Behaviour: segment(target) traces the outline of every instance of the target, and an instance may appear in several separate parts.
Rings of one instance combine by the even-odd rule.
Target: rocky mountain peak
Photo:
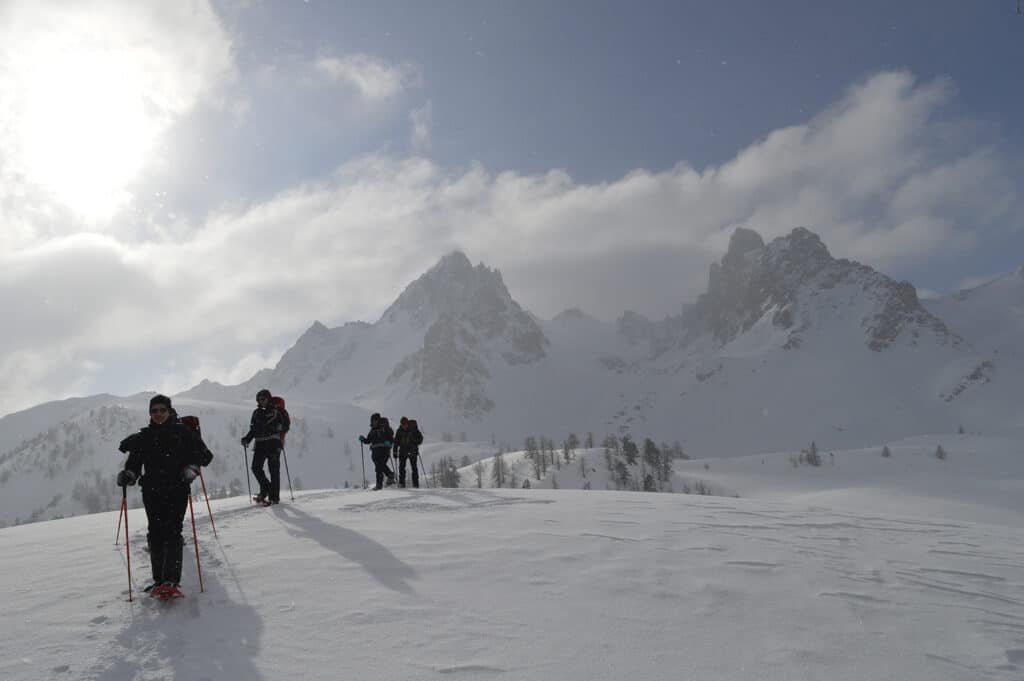
[[[495,311],[518,307],[512,299],[498,270],[493,270],[481,264],[474,267],[464,253],[455,251],[444,256],[429,270],[410,284],[406,288],[382,316],[382,320],[395,321],[405,315],[418,327],[427,326],[439,317],[447,315],[458,315],[464,312],[488,310]]]
[[[840,286],[858,287],[858,295],[843,299],[847,309],[863,302],[859,307],[873,311],[859,320],[859,327],[865,331],[867,347],[879,351],[885,349],[905,330],[913,326],[928,328],[944,339],[951,336],[943,323],[922,308],[913,286],[907,282],[897,282],[860,263],[834,259],[818,235],[802,226],[766,244],[757,233],[747,229],[738,229],[733,233],[728,250],[720,262],[711,264],[707,292],[697,300],[696,316],[720,343],[726,343],[748,330],[768,313],[772,314],[771,322],[775,327],[790,331],[785,348],[798,348],[817,313],[811,301]],[[825,309],[841,316],[838,305],[829,302]],[[911,334],[917,339],[918,330]]]

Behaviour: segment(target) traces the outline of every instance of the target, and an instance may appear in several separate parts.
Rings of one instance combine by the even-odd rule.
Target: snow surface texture
[[[840,495],[841,508],[826,508],[827,494],[808,504],[806,495],[820,493],[829,466],[777,468],[754,458],[713,463],[709,473],[698,460],[688,464],[738,487],[760,466],[771,467],[776,499],[758,499],[578,490],[439,489],[305,492],[278,507],[252,507],[239,498],[215,501],[216,540],[203,510],[198,523],[205,593],[199,592],[191,542],[185,546],[184,601],[161,604],[140,594],[146,580],[143,513],[129,512],[135,603],[128,604],[124,546],[113,547],[116,512],[0,529],[6,576],[4,632],[0,639],[0,678],[17,681],[45,679],[136,680],[429,679],[783,681],[826,678],[830,681],[972,679],[1018,681],[1024,677],[1024,603],[1021,458],[1001,455],[993,442],[964,443],[999,469],[1017,493],[991,500],[982,466],[965,466],[947,477],[964,481],[962,499],[987,510],[989,523],[955,520],[920,489],[908,489],[905,515],[880,511],[873,496]],[[891,457],[846,452],[835,466],[846,488],[872,487],[886,466],[909,465],[926,470],[911,442],[892,447]],[[939,467],[963,456],[953,451]]]

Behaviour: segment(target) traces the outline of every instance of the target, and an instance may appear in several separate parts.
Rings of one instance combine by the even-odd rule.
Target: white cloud
[[[961,253],[992,231],[1019,226],[1019,202],[1012,185],[1011,161],[992,148],[982,147],[943,112],[954,91],[944,82],[916,84],[907,73],[885,73],[853,86],[837,104],[805,124],[773,132],[723,165],[697,170],[684,163],[662,173],[638,170],[612,182],[582,185],[560,170],[536,175],[491,172],[478,165],[455,171],[423,159],[373,155],[345,164],[325,180],[299,185],[243,210],[221,211],[179,242],[128,244],[98,237],[55,240],[11,254],[0,250],[0,306],[15,323],[0,341],[0,353],[36,368],[26,374],[10,361],[0,367],[0,386],[46,386],[25,394],[61,396],[87,385],[99,392],[76,362],[142,350],[175,372],[165,386],[205,378],[235,382],[288,345],[315,318],[330,324],[355,319],[375,319],[403,287],[452,247],[502,270],[513,295],[530,310],[547,316],[573,304],[606,318],[630,308],[654,315],[675,311],[703,291],[709,263],[720,256],[734,227],[743,225],[772,238],[802,224],[820,233],[835,255],[856,258],[881,269],[924,263]],[[0,408],[26,405],[24,397],[5,397]]]
[[[994,274],[972,276],[966,277],[960,280],[953,290],[956,291],[962,291],[974,288],[991,282],[1007,273],[998,273]]]
[[[156,152],[161,135],[198,103],[232,68],[230,41],[208,2],[117,2],[113,0],[93,0],[70,3],[40,3],[29,0],[13,0],[0,6],[0,222],[16,225],[0,243],[15,244],[52,226],[86,221],[97,228],[131,201],[129,186]]]
[[[428,101],[424,106],[415,109],[410,112],[409,117],[412,128],[410,142],[410,148],[414,154],[425,154],[430,151],[432,143],[431,133],[432,119],[432,102]]]
[[[364,99],[371,102],[376,102],[388,99],[397,95],[409,88],[418,85],[420,81],[418,70],[410,64],[390,64],[378,58],[361,53],[340,57],[324,56],[316,60],[315,65],[319,71],[336,82],[344,83],[355,88]]]

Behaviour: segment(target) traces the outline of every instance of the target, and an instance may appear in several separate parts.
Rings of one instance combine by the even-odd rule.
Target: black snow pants
[[[148,523],[147,541],[150,553],[153,581],[157,583],[170,582],[177,585],[181,580],[183,543],[182,531],[183,521],[189,495],[188,487],[177,485],[169,489],[143,488],[142,496]]]
[[[399,472],[398,477],[400,486],[405,486],[406,478],[406,462],[408,461],[411,466],[412,486],[418,489],[419,485],[418,452],[411,452],[407,453],[400,450],[398,455],[399,459]]]
[[[259,495],[275,503],[279,501],[280,493],[280,472],[281,442],[275,438],[266,440],[259,440],[255,444],[251,468],[260,487]],[[270,476],[269,480],[263,470],[265,461],[268,465]]]
[[[376,481],[376,489],[382,488],[384,478],[386,477],[390,480],[394,480],[394,475],[388,466],[389,454],[389,449],[382,447],[371,448],[371,458],[375,467]]]

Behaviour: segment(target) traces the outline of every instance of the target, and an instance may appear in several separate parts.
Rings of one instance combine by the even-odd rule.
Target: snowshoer
[[[402,416],[399,427],[395,434],[392,451],[398,455],[398,485],[402,488],[406,487],[406,462],[411,462],[412,484],[413,488],[419,488],[419,474],[417,460],[419,453],[418,447],[423,441],[423,434],[419,431],[417,422]]]
[[[242,445],[246,447],[255,439],[251,469],[260,486],[260,490],[254,501],[267,505],[279,503],[280,489],[280,460],[284,437],[290,428],[290,418],[287,412],[277,407],[269,390],[261,388],[256,395],[257,407],[251,416],[250,429],[241,439]],[[264,471],[264,462],[268,466],[270,474],[269,480]]]
[[[376,483],[375,490],[381,490],[386,476],[388,486],[394,485],[395,479],[387,464],[392,445],[393,433],[385,420],[377,413],[371,414],[370,431],[366,436],[360,435],[359,439],[360,443],[369,445],[371,452],[371,459],[375,465]]]
[[[148,524],[147,539],[150,554],[153,582],[144,590],[165,597],[180,596],[183,542],[182,525],[190,494],[190,485],[197,476],[204,461],[208,463],[212,455],[198,436],[186,426],[171,419],[172,410],[170,398],[159,394],[150,399],[150,424],[138,432],[124,439],[119,446],[120,451],[129,455],[117,478],[118,486],[125,487],[140,482]]]

